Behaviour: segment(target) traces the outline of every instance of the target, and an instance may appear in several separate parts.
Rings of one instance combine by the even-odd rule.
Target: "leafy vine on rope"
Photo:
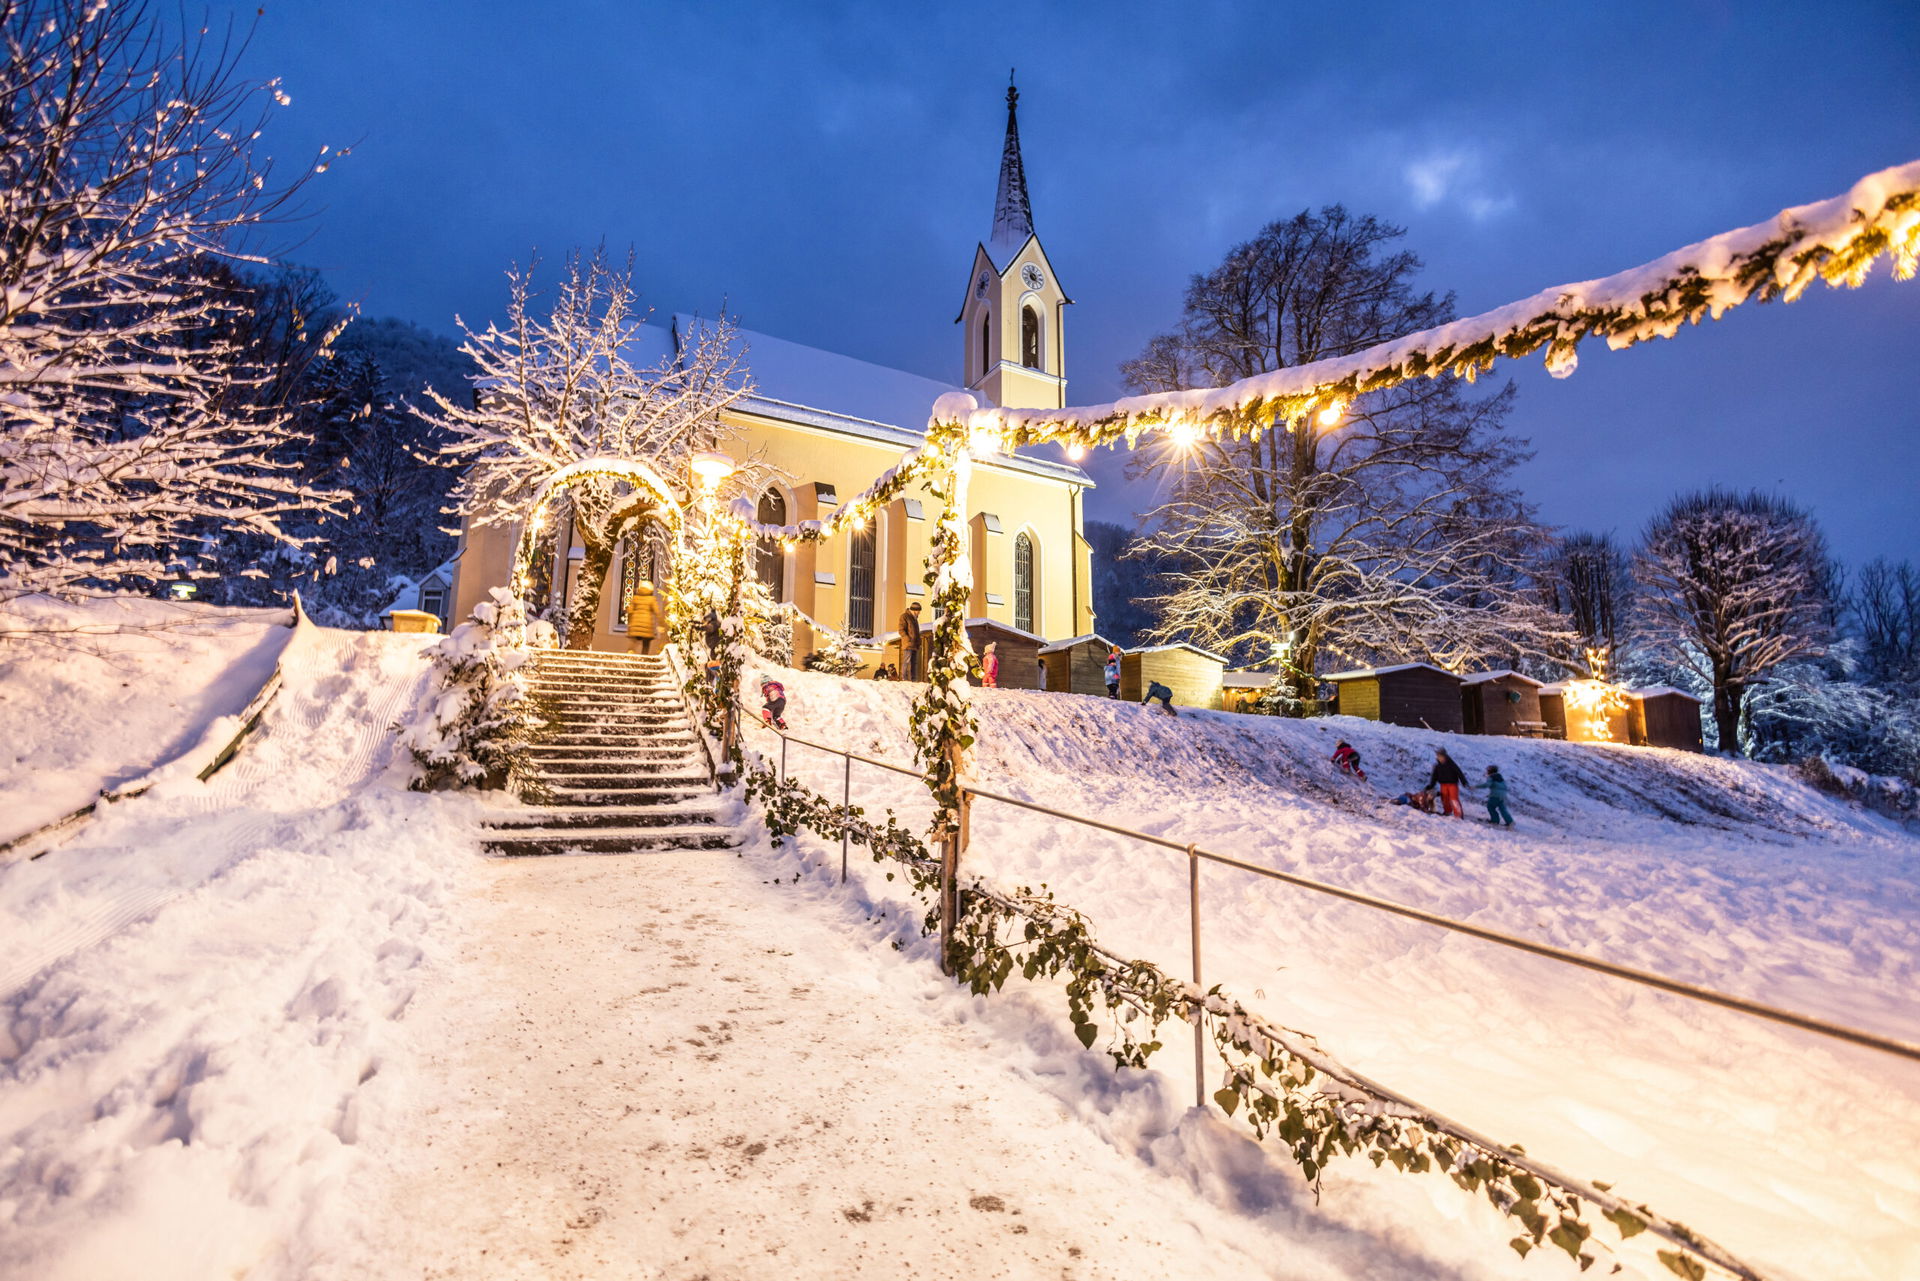
[[[1118,1067],[1144,1068],[1163,1044],[1158,1031],[1169,1018],[1190,1023],[1204,1014],[1225,1075],[1213,1098],[1229,1116],[1242,1115],[1258,1137],[1281,1142],[1315,1187],[1334,1155],[1358,1155],[1408,1173],[1443,1172],[1464,1190],[1477,1192],[1521,1225],[1510,1245],[1523,1256],[1540,1245],[1556,1245],[1586,1269],[1612,1248],[1593,1239],[1595,1217],[1607,1221],[1622,1241],[1648,1231],[1678,1248],[1656,1250],[1658,1260],[1675,1276],[1701,1281],[1709,1263],[1747,1281],[1763,1281],[1762,1274],[1715,1243],[1647,1208],[1614,1196],[1606,1185],[1581,1181],[1437,1115],[1340,1064],[1309,1036],[1262,1019],[1216,987],[1203,992],[1143,960],[1126,958],[1099,945],[1085,916],[1032,889],[1004,890],[973,879],[962,887],[950,962],[955,975],[979,996],[998,992],[1016,969],[1028,980],[1063,978],[1069,1016],[1081,1045],[1091,1048],[1101,1034],[1096,1012],[1105,1011],[1109,1053]],[[937,929],[941,860],[890,811],[877,822],[858,806],[841,806],[760,763],[745,774],[749,798],[759,803],[775,840],[809,830],[830,842],[844,835],[869,849],[875,861],[898,865],[916,896],[932,903],[922,921],[923,935]]]

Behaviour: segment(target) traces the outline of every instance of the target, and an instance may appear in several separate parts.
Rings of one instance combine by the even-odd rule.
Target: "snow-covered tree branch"
[[[1193,641],[1255,664],[1280,656],[1296,711],[1310,705],[1317,662],[1329,651],[1344,663],[1385,655],[1458,664],[1477,659],[1546,652],[1561,645],[1553,619],[1525,584],[1542,536],[1506,476],[1526,448],[1501,430],[1513,392],[1471,400],[1455,382],[1420,381],[1368,394],[1332,423],[1311,422],[1253,437],[1191,435],[1185,442],[1155,440],[1137,456],[1170,495],[1151,515],[1143,551],[1166,559],[1157,636]],[[1452,300],[1411,288],[1420,261],[1394,245],[1402,230],[1337,207],[1272,224],[1190,285],[1180,328],[1155,340],[1124,372],[1140,388],[1195,379],[1225,381],[1334,356],[1446,318]]]
[[[721,411],[752,390],[734,325],[726,316],[680,337],[679,351],[647,368],[633,362],[646,318],[632,281],[632,262],[616,266],[601,249],[590,255],[571,254],[550,307],[542,315],[530,268],[509,270],[510,294],[505,326],[467,327],[464,347],[478,367],[476,404],[462,405],[433,390],[434,421],[448,435],[445,457],[468,468],[453,493],[457,508],[477,524],[516,524],[525,518],[542,486],[563,469],[586,460],[611,457],[642,462],[679,484],[692,454],[718,446],[725,432]],[[611,477],[582,479],[567,487],[567,514],[586,554],[566,609],[568,646],[588,647],[605,577],[619,544],[653,516],[656,500],[644,488]]]
[[[247,238],[287,209],[301,182],[278,185],[257,146],[266,113],[286,96],[277,83],[255,84],[238,79],[234,39],[174,39],[143,5],[61,0],[0,0],[0,445],[0,599],[30,591],[66,592],[162,575],[190,543],[231,530],[287,542],[290,515],[330,508],[335,497],[300,482],[284,455],[290,436],[285,416],[262,390],[274,375],[236,332],[243,310],[231,288],[231,261],[249,261]]]

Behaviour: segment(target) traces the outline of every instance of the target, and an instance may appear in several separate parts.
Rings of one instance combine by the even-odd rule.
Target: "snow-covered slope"
[[[447,907],[445,877],[473,859],[474,801],[409,793],[393,762],[392,725],[424,681],[420,638],[306,629],[285,653],[286,687],[241,756],[207,783],[171,777],[139,797],[108,807],[72,842],[41,859],[0,867],[0,1276],[80,1281],[307,1275],[299,1252],[337,1233],[340,1198],[353,1167],[360,1087],[380,1072]],[[172,695],[185,701],[204,693],[181,682]]]
[[[124,596],[74,605],[33,598],[10,602],[0,627],[15,637],[0,639],[0,719],[8,726],[4,751],[0,753],[0,842],[21,835],[95,800],[103,789],[123,787],[198,744],[212,722],[239,712],[266,680],[290,634],[288,610],[236,609]]]
[[[1184,710],[1179,717],[1103,699],[983,690],[977,778],[985,786],[1435,911],[1911,1039],[1920,1039],[1915,980],[1920,957],[1920,843],[1889,823],[1804,787],[1789,771],[1668,751],[1442,735],[1343,718],[1292,722]],[[1901,1278],[1920,1275],[1920,1073],[1912,1065],[1645,990],[1218,867],[1203,872],[1207,976],[1265,1013],[1312,1033],[1353,1066],[1477,1128],[1640,1199],[1788,1276]],[[998,879],[1047,886],[1090,915],[1107,941],[1181,972],[1188,949],[1185,859],[1175,854],[982,801],[972,815],[971,867]],[[910,688],[784,672],[794,733],[907,763]],[[1425,816],[1388,804],[1389,796],[1422,783],[1437,745],[1448,746],[1473,779],[1494,763],[1511,779],[1515,830]],[[913,780],[856,766],[855,802],[925,816],[924,793]],[[838,798],[840,764],[795,747],[788,764],[822,792]],[[1371,784],[1341,776],[1326,759],[1341,736],[1363,752]],[[1327,1190],[1338,1198],[1343,1172],[1336,1163]]]

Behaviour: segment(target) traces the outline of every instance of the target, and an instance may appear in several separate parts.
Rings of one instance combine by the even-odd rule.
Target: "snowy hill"
[[[1920,842],[1887,821],[1812,790],[1787,770],[1670,751],[1446,735],[1343,718],[1298,722],[1183,710],[1179,718],[1105,699],[981,690],[980,785],[1601,957],[1910,1039],[1920,1038]],[[1312,1033],[1352,1066],[1460,1120],[1657,1207],[1787,1276],[1920,1276],[1920,1180],[1900,1153],[1920,1147],[1920,1073],[1906,1064],[1211,866],[1203,874],[1207,977],[1278,1020]],[[1182,972],[1188,945],[1185,859],[1170,852],[982,801],[973,810],[970,866],[1004,882],[1045,885],[1090,916],[1104,940]],[[907,687],[785,673],[793,733],[908,762]],[[1494,763],[1512,780],[1513,832],[1390,806],[1389,796],[1424,782],[1434,746],[1447,746],[1472,779]],[[928,809],[914,781],[856,766],[854,801],[921,817]],[[839,797],[839,764],[795,747],[789,764],[821,792]],[[1341,776],[1326,759],[1340,737],[1362,751],[1372,783]]]

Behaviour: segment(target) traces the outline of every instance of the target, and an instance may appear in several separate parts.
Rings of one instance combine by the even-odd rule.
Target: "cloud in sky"
[[[1456,148],[1430,150],[1408,162],[1403,168],[1402,174],[1415,208],[1425,211],[1441,208],[1456,208],[1476,222],[1485,222],[1512,210],[1517,202],[1511,193],[1494,190],[1487,177],[1487,165],[1479,148]]]

